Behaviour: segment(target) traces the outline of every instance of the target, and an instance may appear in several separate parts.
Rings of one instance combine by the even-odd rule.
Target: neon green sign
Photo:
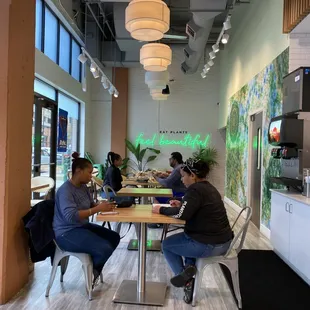
[[[210,136],[209,134],[202,138],[200,134],[193,135],[189,134],[185,134],[181,139],[170,139],[164,134],[155,134],[150,138],[146,138],[144,137],[144,133],[140,133],[136,138],[135,141],[136,147],[138,144],[143,145],[149,147],[153,147],[156,145],[162,146],[173,145],[178,145],[183,147],[192,148],[194,149],[198,147],[207,147],[210,142]]]

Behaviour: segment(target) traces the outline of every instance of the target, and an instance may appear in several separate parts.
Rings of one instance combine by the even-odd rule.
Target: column
[[[0,57],[1,61],[0,80],[0,176],[0,304],[5,303],[17,293],[28,281],[29,259],[26,234],[21,219],[30,208],[31,147],[33,96],[35,38],[35,0],[28,1],[22,0],[0,0]]]
[[[112,97],[112,107],[111,138],[111,151],[119,154],[123,157],[125,157],[126,153],[125,138],[127,138],[127,126],[128,104],[128,68],[113,68],[113,80],[115,86],[119,92],[119,98]]]

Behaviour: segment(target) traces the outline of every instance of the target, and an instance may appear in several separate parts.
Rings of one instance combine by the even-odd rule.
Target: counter
[[[271,208],[270,239],[276,253],[302,278],[310,285],[310,199],[295,191],[279,190],[271,190]]]
[[[290,199],[292,199],[298,202],[300,202],[306,205],[310,206],[310,198],[308,198],[305,196],[304,196],[299,192],[293,190],[289,190],[291,191],[286,190],[270,189],[271,192],[274,192],[279,194]]]

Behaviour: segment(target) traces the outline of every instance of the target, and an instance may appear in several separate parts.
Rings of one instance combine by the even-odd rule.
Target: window
[[[69,32],[61,23],[51,10],[45,3],[45,1],[40,0],[36,0],[36,24],[35,43],[35,47],[43,52],[47,56],[75,79],[81,83],[81,73],[82,67],[78,59],[81,52],[81,47],[76,40],[74,40]]]
[[[60,26],[60,37],[59,56],[59,66],[67,72],[69,73],[70,71],[70,39],[71,41],[70,35],[65,29],[63,26]]]
[[[43,7],[42,0],[36,0],[36,16],[35,35],[35,47],[40,50],[42,50],[42,27],[43,29],[42,17]]]
[[[56,101],[56,89],[51,86],[37,79],[35,79],[34,84],[34,92],[41,95],[53,100]]]
[[[56,189],[67,179],[67,172],[70,168],[71,162],[71,154],[75,151],[79,151],[78,146],[79,117],[79,110],[80,106],[78,102],[67,96],[59,92],[58,95],[58,109],[64,110],[68,112],[67,137],[67,151],[64,153],[57,153],[57,166]]]
[[[80,81],[80,70],[81,66],[79,61],[78,58],[81,52],[81,48],[80,47],[74,39],[72,42],[72,51],[71,66],[72,70],[71,74],[76,80]]]
[[[46,55],[52,60],[56,63],[57,63],[57,52],[58,22],[57,18],[56,18],[50,10],[46,7],[45,8],[45,19],[44,40],[44,54]]]

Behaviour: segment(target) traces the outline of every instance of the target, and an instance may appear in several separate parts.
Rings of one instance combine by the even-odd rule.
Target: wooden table
[[[34,192],[38,190],[44,189],[49,187],[51,185],[47,184],[43,184],[39,185],[31,187],[31,191]]]
[[[142,197],[142,205],[147,205],[147,198],[150,197],[164,197],[171,198],[173,197],[173,193],[171,189],[148,188],[147,188],[122,188],[121,190],[117,192],[117,196],[125,196],[138,197]],[[149,251],[160,251],[161,249],[161,244],[160,240],[151,240],[153,241],[149,241],[150,246],[146,249]],[[138,250],[138,244],[137,239],[131,239],[128,245],[128,250]],[[138,236],[138,231],[136,231],[136,232]]]
[[[130,280],[124,280],[114,295],[113,300],[116,303],[123,303],[144,305],[163,306],[165,299],[167,284],[158,282],[145,282],[146,274],[146,257],[147,237],[146,239],[147,231],[147,223],[179,224],[184,224],[184,221],[175,219],[167,216],[152,213],[152,206],[148,205],[138,205],[134,207],[121,209],[117,209],[118,214],[114,215],[109,214],[105,215],[97,215],[97,220],[100,221],[123,222],[133,222],[137,224],[139,228],[139,241],[138,274],[138,281]],[[156,266],[152,266],[152,268],[156,268]]]
[[[130,185],[134,186],[151,187],[162,187],[160,183],[158,182],[139,182],[135,180],[124,180],[123,182],[122,180],[122,185],[125,186]]]

